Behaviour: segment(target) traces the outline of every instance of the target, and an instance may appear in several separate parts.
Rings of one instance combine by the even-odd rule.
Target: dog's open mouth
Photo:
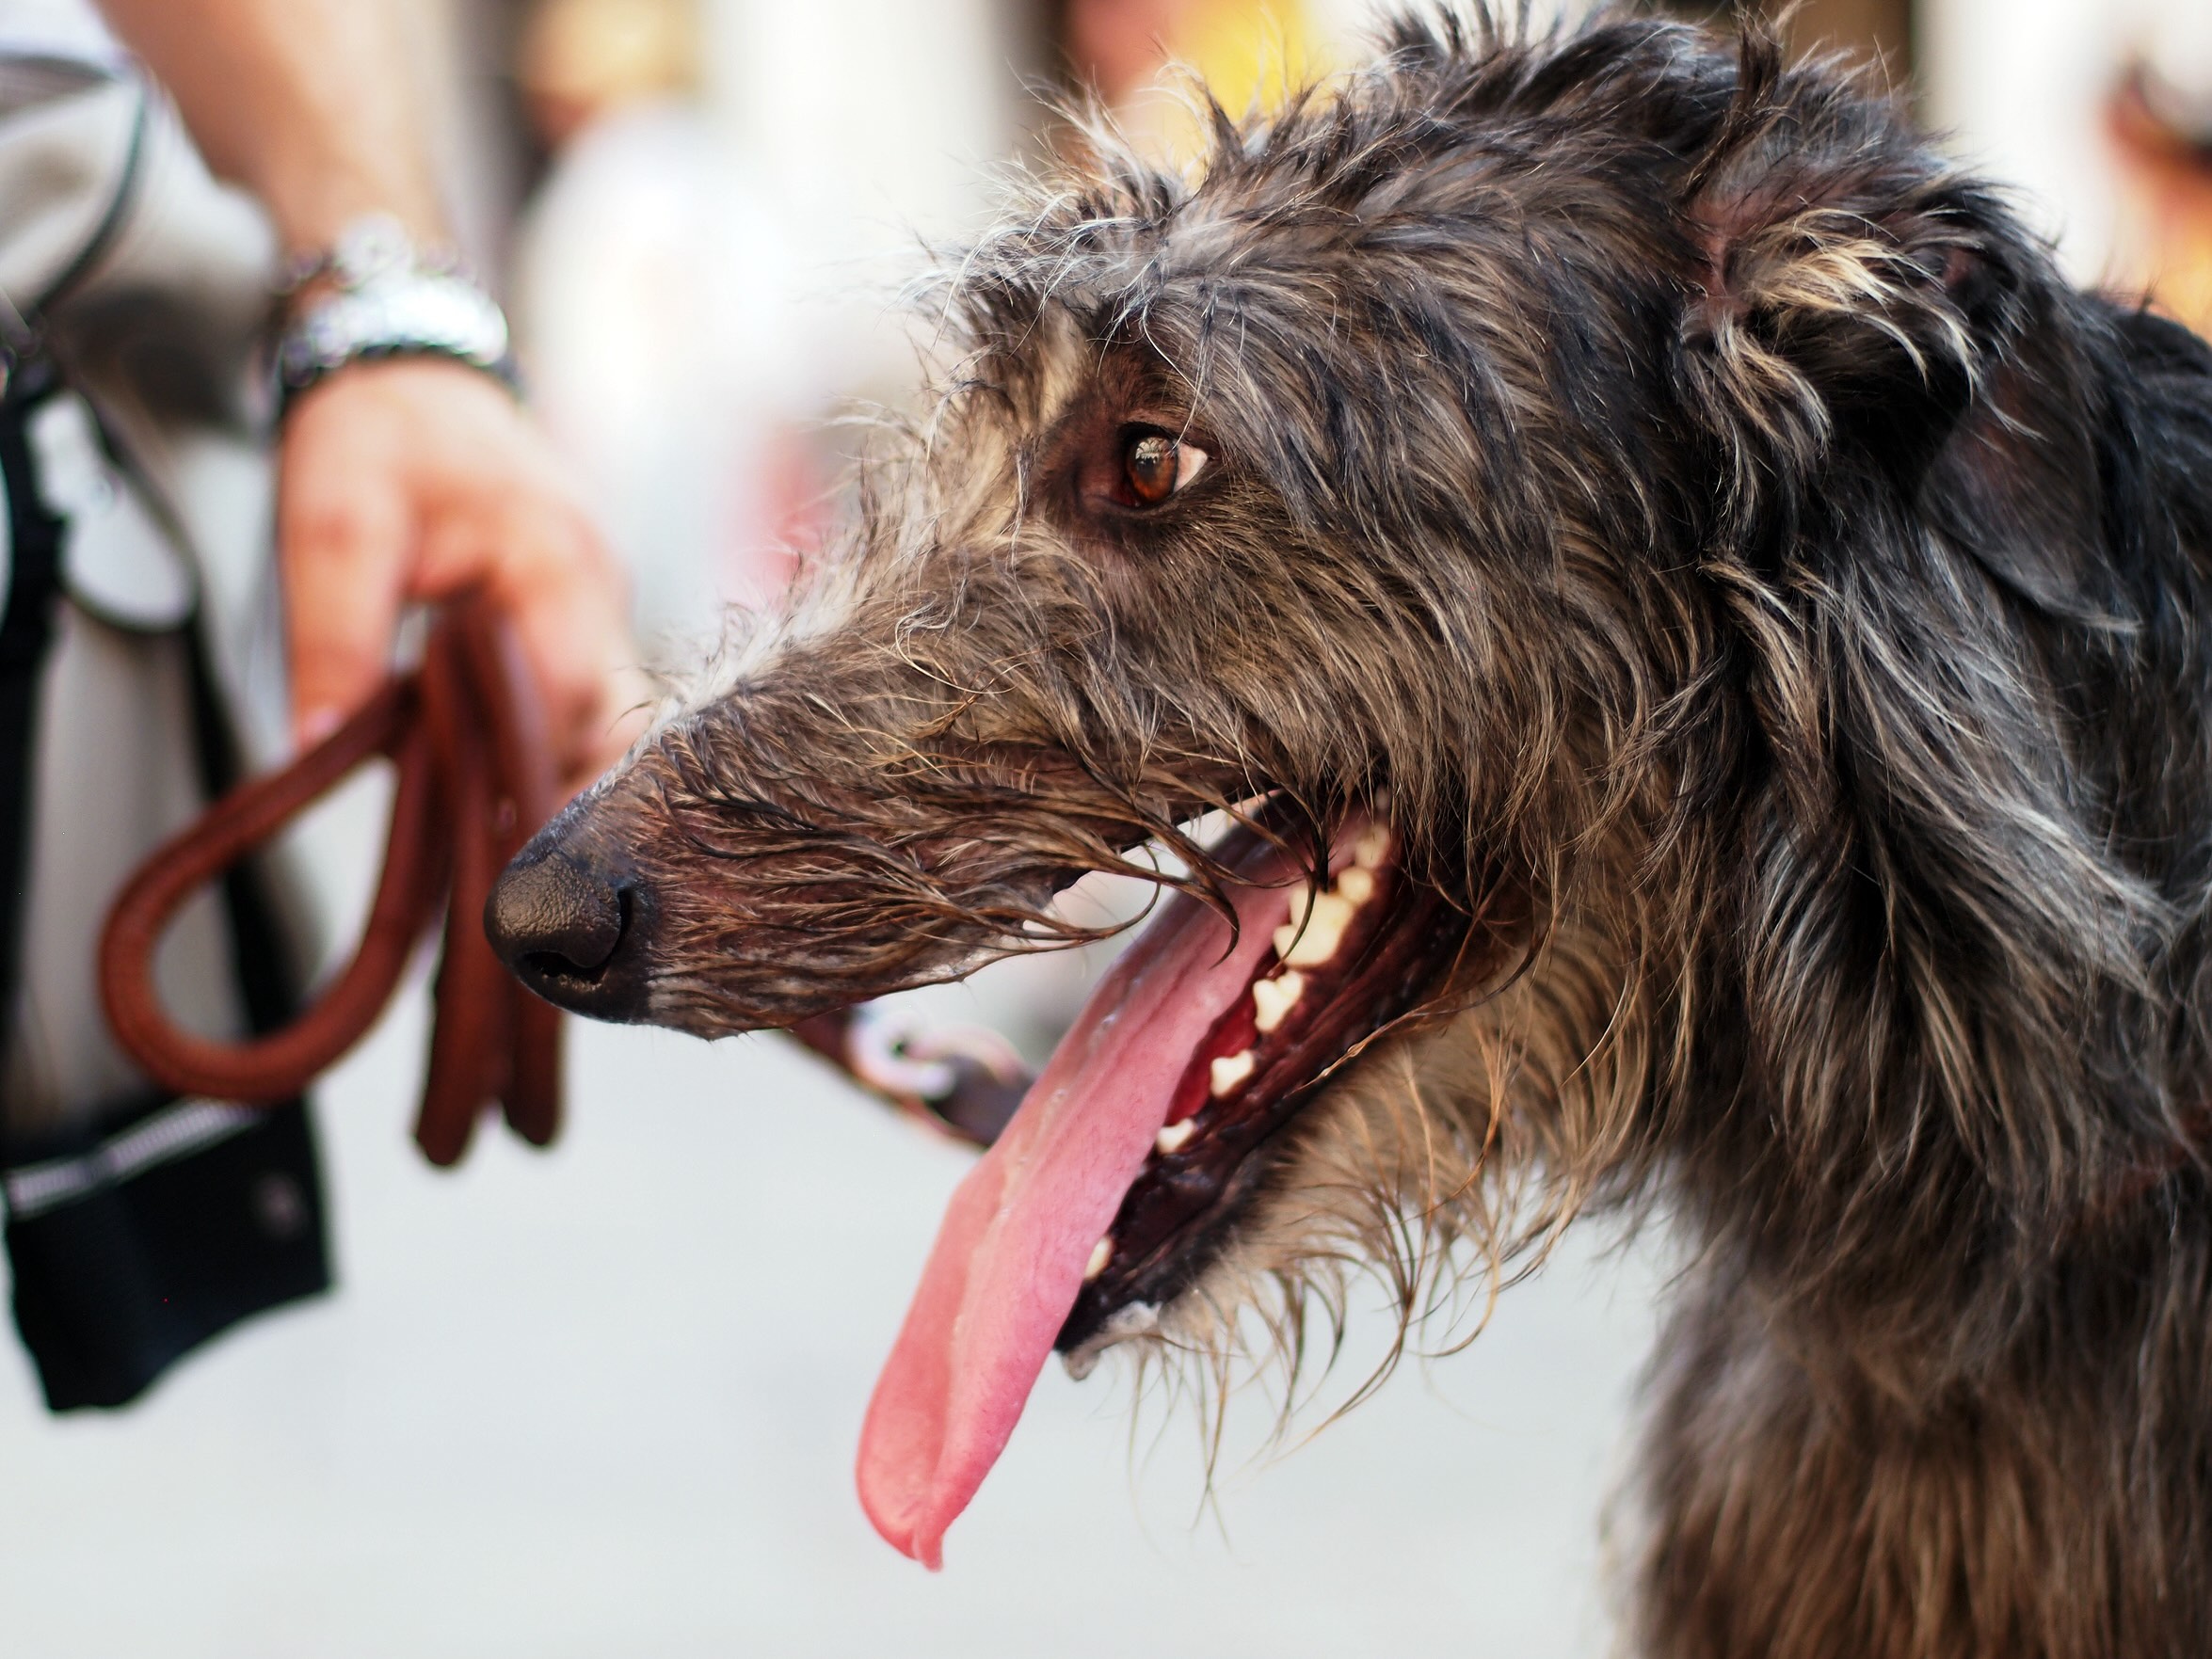
[[[940,1564],[942,1537],[1001,1454],[1050,1351],[1061,1349],[1080,1374],[1110,1342],[1141,1332],[1212,1263],[1265,1177],[1282,1132],[1348,1054],[1421,1000],[1446,974],[1470,927],[1467,909],[1408,871],[1387,824],[1364,817],[1346,825],[1332,842],[1327,886],[1318,892],[1290,853],[1250,827],[1234,831],[1215,855],[1240,881],[1229,892],[1239,927],[1187,894],[1172,896],[1099,985],[1002,1136],[956,1192],[869,1412],[858,1468],[862,1503],[887,1540],[929,1567]]]

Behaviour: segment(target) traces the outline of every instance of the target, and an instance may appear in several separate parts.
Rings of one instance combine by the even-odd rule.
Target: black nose
[[[556,845],[527,847],[499,878],[487,901],[484,921],[488,938],[507,968],[542,997],[577,1012],[616,1020],[637,1017],[641,979],[635,960],[640,906],[635,889]]]
[[[604,967],[620,945],[625,920],[621,891],[600,874],[580,868],[557,853],[535,863],[511,865],[495,885],[487,903],[486,930],[497,952],[511,965],[530,957],[542,956],[553,971],[589,977]]]

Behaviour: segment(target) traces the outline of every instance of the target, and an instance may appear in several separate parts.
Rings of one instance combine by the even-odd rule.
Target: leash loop
[[[463,1155],[484,1105],[499,1101],[512,1128],[535,1144],[548,1144],[560,1125],[559,1013],[505,976],[482,932],[482,908],[493,880],[556,806],[554,776],[538,701],[510,635],[488,602],[473,595],[447,605],[430,637],[421,670],[389,683],[336,732],[284,768],[240,787],[146,859],[112,905],[101,943],[99,981],[104,1008],[120,1044],[153,1079],[177,1093],[268,1107],[295,1097],[356,1044],[384,1010],[421,936],[444,908],[444,949],[436,986],[436,1018],[416,1140],[430,1161],[448,1166]],[[212,1039],[179,1029],[161,1002],[152,969],[160,939],[185,902],[368,760],[389,758],[397,774],[384,867],[360,946],[329,989],[288,1026],[241,1042]]]

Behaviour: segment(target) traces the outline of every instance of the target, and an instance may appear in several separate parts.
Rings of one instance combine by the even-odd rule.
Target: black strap
[[[33,752],[43,668],[55,636],[66,522],[50,509],[39,486],[27,435],[31,417],[59,388],[59,377],[41,343],[42,318],[87,278],[115,244],[137,194],[145,165],[152,102],[141,84],[124,157],[102,216],[75,256],[32,302],[27,315],[0,295],[0,374],[5,375],[5,392],[0,394],[0,479],[5,482],[9,549],[5,611],[0,613],[0,1061],[10,1050],[28,893],[30,828],[34,818]]]
[[[6,486],[9,557],[5,613],[0,614],[0,1058],[9,1052],[28,893],[30,831],[35,806],[33,755],[43,666],[53,643],[60,588],[64,521],[49,508],[40,490],[29,447],[27,425],[36,409],[54,394],[56,383],[48,359],[37,355],[13,361],[0,404],[0,479]]]

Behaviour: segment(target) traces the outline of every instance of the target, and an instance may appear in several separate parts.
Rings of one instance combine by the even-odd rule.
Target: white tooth
[[[1375,823],[1369,826],[1354,842],[1353,853],[1354,867],[1370,871],[1380,867],[1389,852],[1392,834],[1387,824]]]
[[[1287,971],[1274,978],[1255,981],[1252,991],[1256,1011],[1256,1026],[1261,1033],[1272,1033],[1280,1024],[1289,1010],[1298,1002],[1305,987],[1305,977],[1294,971]]]
[[[1188,1142],[1195,1132],[1194,1120],[1186,1119],[1178,1123],[1163,1126],[1156,1135],[1156,1148],[1161,1155],[1172,1155]]]
[[[1334,891],[1354,907],[1364,905],[1374,894],[1377,879],[1370,869],[1355,866],[1342,871],[1335,881]]]
[[[1210,1063],[1210,1093],[1217,1098],[1225,1096],[1248,1078],[1256,1068],[1254,1053],[1248,1049],[1235,1055],[1216,1058]]]
[[[1276,930],[1273,939],[1275,950],[1284,963],[1294,967],[1313,966],[1327,963],[1334,957],[1355,907],[1337,894],[1324,894],[1313,899],[1302,933],[1296,919]]]
[[[1114,1245],[1111,1236],[1106,1236],[1098,1240],[1089,1257],[1083,1277],[1086,1283],[1095,1280],[1102,1274],[1112,1260],[1114,1253]]]

